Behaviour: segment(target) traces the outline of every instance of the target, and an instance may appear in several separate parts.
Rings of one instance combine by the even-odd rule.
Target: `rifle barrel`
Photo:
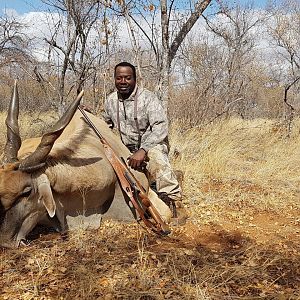
[[[82,114],[84,118],[89,125],[93,130],[98,137],[102,140],[105,140],[101,133],[99,131],[87,115],[85,111],[84,111],[79,105],[78,108]]]

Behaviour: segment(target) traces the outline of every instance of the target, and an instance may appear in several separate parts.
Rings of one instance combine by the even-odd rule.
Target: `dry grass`
[[[39,136],[40,135],[47,131],[47,129],[59,118],[55,112],[50,112],[44,113],[46,112],[27,114],[21,112],[19,118],[20,136],[21,134],[22,139]],[[0,137],[0,144],[1,148],[5,142],[6,136],[6,129],[5,124],[6,112],[0,112],[0,126],[1,130]]]
[[[298,122],[291,137],[287,138],[285,133],[279,129],[275,122],[264,120],[245,121],[238,119],[231,119],[217,124],[207,126],[205,129],[199,130],[193,129],[180,133],[179,127],[173,127],[173,147],[174,165],[185,172],[186,184],[190,190],[185,192],[192,200],[196,196],[199,200],[199,193],[206,200],[210,202],[218,201],[217,197],[221,196],[226,203],[233,205],[240,201],[246,196],[243,202],[249,205],[270,210],[281,210],[291,205],[300,208],[298,198],[300,180],[299,173],[300,158],[298,151],[300,140]],[[223,190],[222,194],[218,193],[219,189]]]
[[[30,247],[16,250],[1,250],[0,279],[1,299],[169,299],[300,299],[300,221],[299,186],[300,182],[299,127],[297,122],[291,137],[287,139],[284,132],[273,122],[266,120],[244,121],[235,118],[199,129],[183,130],[183,126],[173,126],[171,134],[172,145],[171,154],[174,166],[184,172],[184,204],[191,214],[186,226],[174,227],[170,237],[159,237],[145,231],[136,224],[122,224],[106,221],[99,230],[71,232],[67,240],[54,233],[40,235],[36,232]]]

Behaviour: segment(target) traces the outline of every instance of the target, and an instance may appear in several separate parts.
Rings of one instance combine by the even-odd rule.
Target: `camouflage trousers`
[[[172,169],[168,156],[168,149],[166,145],[160,144],[150,149],[147,154],[149,161],[147,165],[147,169],[150,182],[156,182],[156,187],[158,194],[162,193],[166,193],[169,198],[176,201],[181,200],[182,192],[174,171]]]

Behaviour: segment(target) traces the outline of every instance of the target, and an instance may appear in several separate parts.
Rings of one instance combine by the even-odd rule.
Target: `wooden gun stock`
[[[130,184],[133,190],[137,192],[143,206],[146,207],[146,212],[150,213],[151,217],[156,221],[156,223],[160,225],[160,229],[161,233],[165,234],[169,234],[170,232],[170,228],[163,220],[161,216],[155,207],[151,202],[146,192],[141,184],[139,183],[131,172],[126,165],[127,171],[130,173],[125,173],[125,176]],[[129,176],[127,175],[130,174]]]

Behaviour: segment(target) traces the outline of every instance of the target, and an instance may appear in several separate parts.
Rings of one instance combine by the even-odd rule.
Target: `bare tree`
[[[169,83],[169,79],[171,71],[171,66],[174,59],[179,48],[188,34],[212,0],[203,0],[177,3],[173,0],[169,4],[167,0],[155,1],[130,1],[120,0],[117,1],[122,8],[121,12],[117,7],[111,7],[121,15],[131,18],[133,22],[130,27],[131,32],[134,30],[132,26],[135,26],[135,30],[151,48],[155,56],[156,64],[156,72],[157,84],[156,88],[160,98],[167,109]],[[160,11],[160,24],[157,22],[159,9]],[[185,12],[179,14],[179,11]]]
[[[256,54],[255,49],[257,42],[256,36],[259,32],[259,28],[266,16],[262,14],[258,15],[251,3],[244,6],[238,5],[231,8],[219,1],[219,9],[216,15],[213,15],[213,18],[205,17],[208,28],[214,36],[214,41],[212,45],[221,57],[221,63],[218,68],[222,70],[222,78],[218,83],[223,86],[222,91],[219,97],[224,100],[223,110],[234,109],[243,117],[246,110],[253,104],[253,99],[247,99],[246,93],[249,83],[251,83],[248,73],[251,65],[255,64],[256,59]]]
[[[31,43],[32,39],[28,37],[25,32],[26,27],[13,16],[5,14],[0,17],[0,60],[1,80],[9,86],[11,85],[14,79],[22,79],[30,73],[30,69],[34,63],[34,59],[31,54]],[[5,93],[5,88],[2,87],[1,95],[1,99],[0,109],[6,108],[6,103],[9,99],[9,95]]]
[[[171,42],[169,33],[170,29],[170,18],[174,1],[171,1],[169,8],[168,6],[167,0],[160,0],[161,12],[162,41],[162,57],[160,65],[160,73],[161,73],[159,85],[160,96],[166,108],[167,104],[169,95],[169,79],[171,64],[174,59],[177,52],[187,35],[208,6],[212,0],[207,0],[195,1],[194,4],[190,3],[190,14],[184,20],[180,25],[177,32],[174,36],[173,40]]]
[[[178,68],[184,81],[182,86],[173,87],[171,101],[171,113],[174,118],[182,118],[190,126],[205,124],[221,117],[231,116],[235,114],[247,118],[277,116],[277,111],[283,108],[279,101],[274,100],[274,93],[277,88],[271,88],[274,83],[265,63],[261,61],[262,48],[260,47],[261,35],[265,34],[265,23],[269,15],[263,11],[257,12],[251,4],[241,6],[229,7],[219,2],[216,10],[210,15],[203,16],[206,22],[206,30],[191,33],[186,40],[178,56],[177,63]],[[182,103],[182,97],[188,97],[190,101]]]
[[[13,17],[9,17],[6,15],[2,15],[4,16],[0,16],[0,61],[0,67],[4,65],[11,60],[15,60],[19,58],[29,58],[29,50],[30,40],[28,36],[24,32],[24,25],[19,22]]]
[[[298,1],[292,1],[284,1],[277,7],[272,7],[271,11],[274,17],[269,24],[269,33],[273,39],[273,43],[276,47],[276,54],[284,67],[284,71],[281,80],[284,90],[283,97],[283,101],[287,109],[285,116],[289,133],[290,133],[292,124],[296,111],[296,106],[295,100],[299,98],[300,86],[300,10],[300,5]],[[298,104],[298,113],[300,110]]]
[[[97,28],[101,26],[100,20],[106,21],[103,17],[104,7],[98,0],[92,0],[88,1],[80,0],[45,0],[44,2],[54,8],[60,17],[51,29],[52,33],[51,38],[44,38],[49,45],[49,59],[53,61],[58,60],[59,78],[57,92],[59,96],[59,111],[60,115],[64,111],[66,103],[66,97],[73,91],[77,93],[81,90],[88,79],[93,77],[96,70],[100,63],[102,58],[105,54],[105,50],[102,46],[107,46],[106,49],[108,49],[108,42],[100,37]],[[67,78],[69,79],[68,86],[67,84]]]

